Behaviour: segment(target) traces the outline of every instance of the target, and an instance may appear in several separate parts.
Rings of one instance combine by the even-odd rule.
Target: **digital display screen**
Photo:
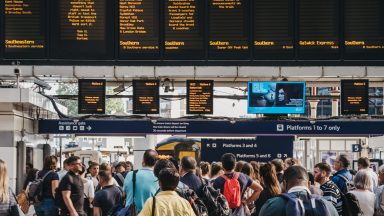
[[[248,82],[248,113],[251,114],[301,114],[305,112],[305,82]]]
[[[187,114],[213,114],[213,93],[214,81],[212,80],[187,80]]]
[[[113,1],[107,0],[61,0],[59,1],[52,1],[52,12],[53,16],[52,21],[52,40],[51,53],[54,58],[79,59],[109,59],[113,58],[114,52],[113,44],[114,46],[113,9]]]
[[[369,80],[341,80],[341,114],[343,115],[354,114],[368,114],[369,106],[368,93],[369,95]]]
[[[384,9],[384,0],[349,0],[344,2],[344,39],[345,37],[344,45],[345,59],[384,59],[384,17],[383,13]]]
[[[209,0],[209,45],[209,59],[249,59],[250,57],[249,47],[250,35],[250,5],[249,0]]]
[[[294,59],[294,1],[292,0],[254,0],[254,20],[253,33],[254,31],[253,41],[254,59],[259,60],[284,59]]]
[[[299,59],[340,59],[339,48],[339,4],[340,0],[323,0],[320,2],[317,0],[300,0],[299,14]]]
[[[159,80],[133,80],[133,114],[158,114],[159,112],[159,105],[160,101],[159,90]]]
[[[82,79],[78,81],[79,96],[78,94],[78,113],[81,114],[105,114],[105,103],[106,85],[106,81],[102,79]]]
[[[165,58],[176,59],[200,59],[205,58],[204,45],[204,1],[196,0],[165,0],[165,28],[164,35],[165,39],[164,44],[164,52]]]
[[[46,17],[45,0],[3,0],[4,6],[4,20],[5,18],[4,29],[5,33],[4,38],[4,46],[5,58],[45,58],[46,38],[46,26],[45,24],[47,17]]]
[[[121,59],[154,59],[159,58],[159,24],[160,26],[159,17],[159,0],[119,0],[119,55]]]

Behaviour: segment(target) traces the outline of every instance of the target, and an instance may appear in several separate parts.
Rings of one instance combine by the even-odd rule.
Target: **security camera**
[[[21,72],[19,68],[15,68],[14,70],[14,74],[17,76],[20,76],[21,74]]]

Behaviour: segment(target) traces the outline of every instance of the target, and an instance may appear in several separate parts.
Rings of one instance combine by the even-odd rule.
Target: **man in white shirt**
[[[378,186],[378,177],[377,173],[373,171],[370,167],[370,160],[366,157],[362,157],[358,159],[358,168],[359,172],[362,171],[364,171],[371,177],[372,183],[370,190],[371,192],[375,192],[375,191]]]

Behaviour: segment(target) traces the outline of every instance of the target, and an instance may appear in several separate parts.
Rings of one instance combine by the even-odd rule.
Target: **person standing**
[[[96,190],[97,185],[98,187],[99,182],[98,178],[99,170],[99,164],[95,162],[94,162],[92,163],[91,164],[89,168],[90,176],[89,174],[88,179],[92,180],[93,181],[93,185]]]
[[[153,169],[158,157],[158,153],[155,150],[149,149],[144,152],[142,163],[143,168],[136,171],[129,172],[126,177],[124,183],[123,191],[125,192],[126,196],[126,207],[130,206],[133,202],[136,204],[138,212],[140,212],[144,205],[145,201],[149,198],[154,196],[158,190],[159,186],[158,181],[154,174]],[[133,195],[133,176],[134,172],[136,176],[135,193]]]
[[[340,190],[335,183],[330,180],[330,176],[332,171],[330,165],[329,165],[325,163],[319,163],[315,165],[313,173],[314,176],[314,180],[320,184],[320,188],[323,192],[323,198],[328,201],[332,203],[340,215],[342,215],[342,205],[341,192]]]
[[[53,216],[57,215],[57,211],[55,205],[54,199],[56,190],[59,184],[59,177],[57,173],[55,172],[57,163],[57,157],[53,156],[47,156],[44,161],[44,165],[43,170],[42,170],[37,173],[37,177],[38,179],[42,179],[44,177],[42,189],[42,194],[41,201],[38,205],[34,205],[37,216]]]
[[[83,208],[86,214],[90,216],[93,215],[93,208],[92,204],[95,194],[95,190],[93,185],[93,181],[85,177],[85,173],[86,169],[85,170],[85,166],[83,163],[82,171],[79,173],[82,179],[84,186],[84,201]]]
[[[197,163],[195,159],[194,158],[189,156],[186,156],[182,158],[180,166],[180,174],[181,176],[180,181],[186,185],[191,189],[197,194],[199,194],[199,191],[202,186],[202,184],[201,180],[196,174],[196,167]]]
[[[171,215],[176,216],[196,216],[191,206],[188,201],[178,195],[175,191],[179,182],[180,177],[178,171],[174,168],[165,168],[160,171],[159,176],[159,182],[161,191],[157,195],[153,197],[148,199],[145,203],[143,209],[139,215],[142,216],[148,216],[152,215],[161,216]]]
[[[360,171],[364,171],[371,177],[371,181],[372,185],[371,186],[370,191],[373,192],[377,189],[378,185],[378,176],[370,167],[370,160],[366,157],[362,157],[358,159],[358,170]]]
[[[63,199],[65,205],[63,207],[62,211],[62,215],[77,216],[84,216],[83,206],[84,200],[84,184],[82,179],[79,173],[81,172],[83,168],[80,158],[76,156],[72,156],[67,159],[68,160],[69,170],[67,174],[63,178],[60,182],[59,187],[59,191],[61,191]]]
[[[93,211],[94,211],[93,215],[95,216],[108,215],[113,207],[120,205],[122,202],[122,190],[118,187],[113,185],[113,179],[110,171],[100,171],[99,174],[99,179],[100,179],[99,183],[102,189],[96,192],[95,197],[93,204],[94,207]]]
[[[12,207],[13,207],[18,204],[17,203],[14,194],[12,190],[9,186],[9,177],[7,173],[7,168],[6,163],[2,160],[0,158],[0,215],[3,216],[12,216],[11,211]]]
[[[331,179],[338,187],[341,191],[341,192],[346,193],[348,192],[347,183],[347,182],[352,180],[352,176],[348,169],[350,162],[346,155],[342,154],[338,156],[334,162],[334,168],[337,172],[335,173]]]
[[[371,176],[365,171],[359,171],[356,175],[353,181],[356,189],[348,192],[354,195],[356,195],[355,196],[359,202],[359,205],[364,216],[373,216],[374,212],[375,198],[375,194],[370,191],[371,186],[372,188]]]

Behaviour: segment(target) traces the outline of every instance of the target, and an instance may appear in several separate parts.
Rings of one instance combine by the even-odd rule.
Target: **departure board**
[[[187,80],[187,114],[213,114],[213,95],[214,81],[212,80]]]
[[[320,1],[316,0],[300,0],[299,13],[299,40],[298,44],[299,50],[299,59],[315,59],[317,60],[322,59],[340,59],[339,46],[339,0],[324,0]]]
[[[4,4],[4,16],[5,20],[4,27],[4,46],[5,58],[45,58],[46,38],[46,27],[45,22],[47,18],[45,9],[46,1],[44,0],[3,0]]]
[[[159,0],[119,0],[119,55],[121,59],[154,59],[159,58],[159,24],[160,26],[159,17]]]
[[[160,99],[159,92],[159,80],[133,80],[133,114],[159,114]]]
[[[254,35],[253,37],[254,59],[268,60],[275,59],[294,59],[294,13],[293,15],[294,4],[294,0],[254,0],[254,22],[253,29]]]
[[[105,114],[105,103],[106,85],[106,81],[101,79],[80,79],[78,82],[79,95],[78,98],[78,113],[81,114]]]
[[[113,10],[113,1],[107,0],[61,0],[59,1],[52,1],[53,12],[52,25],[52,38],[51,55],[55,58],[80,59],[111,59],[114,53]]]
[[[369,100],[368,96],[369,92],[369,80],[341,80],[341,114],[343,115],[354,114],[368,114],[369,106]]]
[[[200,0],[165,0],[165,28],[164,35],[165,39],[164,44],[164,52],[165,58],[176,59],[201,59],[205,57],[204,46],[204,10],[205,12],[204,1]]]
[[[209,0],[209,57],[211,59],[249,59],[250,55],[249,49],[250,29],[250,7],[249,0]]]
[[[344,12],[344,34],[345,58],[348,59],[384,59],[384,0],[349,0],[345,1]]]

